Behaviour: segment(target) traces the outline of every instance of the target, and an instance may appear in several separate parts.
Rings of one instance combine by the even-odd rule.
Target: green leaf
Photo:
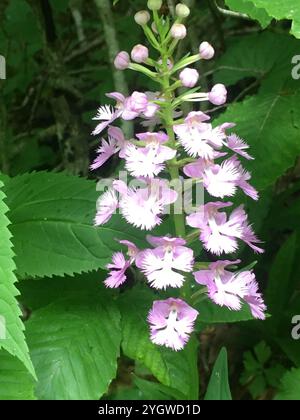
[[[243,362],[245,371],[251,374],[256,373],[261,369],[261,365],[255,357],[251,351],[246,351],[243,356]],[[248,382],[248,378],[249,379],[247,376],[247,381],[244,382]]]
[[[225,2],[230,9],[237,12],[246,14],[253,19],[257,20],[261,25],[265,29],[270,23],[272,19],[265,10],[266,9],[256,7],[248,0],[225,0]]]
[[[277,317],[282,317],[282,314],[288,303],[293,288],[290,283],[293,278],[293,264],[295,256],[297,234],[294,233],[285,241],[276,256],[271,267],[270,273],[268,281],[268,286],[266,295],[268,308],[273,314],[273,320]],[[284,280],[284,288],[283,285],[283,278]]]
[[[300,400],[300,369],[292,369],[292,370],[288,372],[283,376],[279,392],[276,396],[275,400]]]
[[[215,74],[215,82],[219,81],[227,85],[232,85],[244,78],[255,78],[259,80],[264,84],[270,74],[274,69],[274,73],[277,77],[272,87],[272,92],[286,80],[291,79],[292,64],[291,64],[293,56],[298,55],[300,45],[299,41],[285,34],[281,34],[265,31],[266,32],[231,39],[227,40],[227,49],[217,62],[217,70]],[[259,48],[253,48],[253,45],[259,45]]]
[[[96,204],[99,194],[96,190],[96,183],[80,178],[63,174],[46,173],[42,172],[24,175],[11,179],[6,188],[12,225],[11,230],[13,234],[18,274],[22,278],[35,276],[39,277],[56,275],[60,276],[67,275],[105,268],[106,264],[111,260],[111,256],[114,251],[120,250],[120,246],[116,239],[125,239],[130,240],[141,246],[144,242],[144,232],[133,228],[124,221],[120,215],[116,215],[107,225],[97,228],[92,225],[96,209]]]
[[[262,8],[271,16],[278,20],[284,19],[288,19],[292,20],[291,34],[295,36],[296,38],[300,38],[300,3],[295,0],[271,0],[273,1],[267,0],[248,0],[258,8]]]
[[[225,348],[222,348],[218,357],[215,363],[208,386],[204,400],[232,400],[228,379],[228,371],[227,356],[227,352]]]
[[[26,369],[19,359],[11,355],[4,350],[0,350],[0,400],[31,400],[35,399],[34,392],[34,381],[31,374]]]
[[[283,365],[279,364],[275,364],[269,368],[265,369],[265,374],[268,384],[269,384],[274,388],[278,388],[278,384],[281,380],[286,371],[286,369]]]
[[[265,341],[261,341],[261,342],[257,344],[254,348],[255,356],[256,354],[257,359],[262,366],[270,359],[272,353],[270,348],[266,343]]]
[[[299,345],[299,341],[295,340],[291,340],[290,334],[290,330],[288,338],[280,338],[276,340],[277,342],[280,346],[283,351],[287,356],[296,366],[300,368],[300,358]]]
[[[251,382],[248,386],[249,391],[252,397],[255,399],[262,395],[265,391],[267,387],[266,379],[262,373],[260,373],[254,378],[253,378]]]
[[[122,317],[122,348],[125,355],[144,364],[149,369],[159,382],[166,386],[173,388],[180,392],[188,399],[198,399],[197,343],[195,339],[190,339],[184,350],[177,352],[171,350],[154,344],[150,341],[149,328],[147,321],[147,315],[152,306],[152,302],[158,299],[157,295],[149,290],[140,289],[136,288],[123,294],[120,300],[120,305]]]
[[[298,81],[292,79],[291,73],[292,69],[292,57],[299,52],[300,42],[285,35],[280,35],[266,32],[262,34],[248,36],[233,42],[218,63],[220,69],[216,76],[216,81],[221,81],[226,83],[233,84],[245,77],[254,77],[259,80],[261,86],[258,94],[241,102],[230,105],[227,110],[216,122],[219,123],[230,120],[237,123],[235,131],[249,143],[255,161],[245,162],[245,165],[253,175],[253,184],[261,190],[271,187],[288,169],[294,165],[296,158],[300,153],[300,144],[298,140],[300,132],[300,114],[298,105],[300,98],[300,86]],[[252,48],[253,45],[260,45],[260,48]]]
[[[42,41],[39,30],[36,17],[32,9],[26,0],[13,0],[9,2],[8,6],[5,11],[5,15],[6,19],[4,24],[5,32],[10,36],[14,36],[14,39],[22,40],[23,43],[26,42],[29,44],[37,44],[40,46],[42,45]]]
[[[296,156],[300,154],[300,144],[299,140],[300,132],[300,111],[299,107],[300,97],[300,91],[289,91],[261,94],[245,100],[241,103],[236,103],[228,107],[227,111],[219,118],[216,123],[221,123],[225,121],[234,121],[237,125],[235,132],[246,140],[249,144],[251,148],[251,153],[257,160],[245,164],[253,174],[253,185],[260,190],[266,188],[275,183],[278,178],[288,169],[294,165]]]
[[[24,335],[24,326],[20,318],[21,312],[16,299],[19,293],[15,285],[17,281],[16,277],[14,273],[16,267],[13,259],[14,255],[11,242],[11,234],[8,229],[9,221],[6,215],[8,208],[4,201],[5,196],[2,190],[3,186],[2,180],[0,182],[0,349],[4,349],[24,363],[29,372],[34,376],[34,369],[32,365]]]
[[[75,292],[82,293],[88,292],[97,294],[102,290],[101,286],[104,280],[107,276],[107,272],[101,271],[96,272],[85,273],[71,277],[60,277],[46,278],[42,281],[33,280],[29,279],[20,283],[19,288],[21,295],[20,300],[25,307],[32,311],[39,309],[46,306],[59,299],[66,297]]]
[[[176,392],[174,396],[174,390],[171,388],[158,383],[149,381],[135,376],[134,379],[134,383],[143,394],[143,399],[150,400],[167,400],[180,399],[184,398],[183,394]]]
[[[39,399],[48,400],[98,400],[107,390],[117,371],[117,359],[119,355],[121,335],[120,328],[120,315],[108,292],[103,291],[102,295],[78,293],[57,301],[35,312],[27,323],[27,333],[30,350],[38,378],[36,393]]]
[[[226,307],[222,307],[216,304],[209,300],[205,300],[193,306],[199,311],[199,322],[204,323],[212,324],[217,323],[232,323],[244,321],[252,320],[254,319],[247,304],[242,306],[241,310],[237,311],[232,311]]]

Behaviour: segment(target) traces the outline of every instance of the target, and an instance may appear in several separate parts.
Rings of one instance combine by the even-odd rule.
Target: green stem
[[[163,93],[166,100],[165,105],[162,111],[163,117],[166,127],[167,133],[169,138],[168,143],[172,148],[176,149],[176,141],[173,126],[174,125],[173,116],[172,102],[174,97],[174,93],[170,89],[170,77],[168,73],[168,69],[167,64],[168,55],[167,54],[163,57],[163,61],[166,65],[163,78]],[[185,222],[184,215],[181,208],[179,214],[176,213],[174,206],[173,207],[173,217],[175,228],[176,235],[184,238],[186,234],[185,227]],[[169,161],[168,168],[170,174],[171,180],[179,180],[179,170],[177,166],[177,161],[176,157]]]
[[[174,99],[174,91],[170,90],[171,82],[171,77],[168,68],[168,61],[169,57],[168,50],[165,48],[162,54],[163,70],[162,84],[163,90],[163,94],[165,98],[165,105],[162,110],[162,117],[164,121],[169,139],[168,143],[172,148],[176,149],[177,145],[173,128],[174,124],[172,103]],[[172,215],[174,222],[176,236],[186,238],[185,217],[182,207],[179,213],[177,213],[175,207],[172,205]],[[168,162],[168,170],[172,181],[173,180],[179,180],[179,175],[180,175],[176,157]],[[181,290],[181,296],[187,300],[190,298],[190,283],[187,278]]]

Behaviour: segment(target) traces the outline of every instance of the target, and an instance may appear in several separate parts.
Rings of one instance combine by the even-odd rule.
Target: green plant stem
[[[168,61],[169,57],[168,50],[164,50],[162,55],[163,69],[162,84],[163,90],[163,94],[165,98],[165,105],[162,110],[162,117],[164,120],[167,132],[169,138],[168,143],[172,148],[177,149],[176,140],[173,128],[174,123],[173,116],[173,110],[172,103],[174,99],[174,92],[170,88],[171,78],[168,68]],[[186,238],[185,218],[182,207],[179,214],[178,212],[177,214],[175,206],[172,206],[172,215],[174,222],[176,236]],[[169,161],[168,166],[168,170],[172,181],[173,180],[179,180],[179,170],[176,157]],[[184,299],[189,300],[190,296],[190,285],[188,280],[186,280],[181,290],[181,294]]]
[[[176,149],[176,141],[174,132],[173,127],[174,123],[173,118],[173,111],[172,106],[173,94],[170,90],[170,78],[167,73],[163,78],[163,93],[165,97],[167,105],[164,108],[162,112],[166,127],[167,133],[169,138],[168,143],[172,148]],[[185,223],[184,216],[182,210],[178,215],[173,206],[173,216],[175,228],[176,235],[184,238],[186,234],[185,227]],[[179,170],[177,166],[177,161],[176,157],[169,161],[168,168],[169,172],[172,180],[179,180]]]

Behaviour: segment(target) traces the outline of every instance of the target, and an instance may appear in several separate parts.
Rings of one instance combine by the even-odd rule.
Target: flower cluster
[[[107,191],[99,197],[95,222],[97,226],[107,223],[117,210],[127,222],[136,228],[149,232],[164,221],[167,210],[171,207],[170,217],[174,222],[174,233],[165,232],[162,236],[145,235],[149,246],[141,250],[130,241],[119,241],[121,247],[127,247],[127,255],[122,251],[116,252],[107,266],[109,273],[104,285],[111,288],[117,288],[126,283],[128,268],[135,266],[143,275],[147,286],[164,292],[167,288],[178,289],[178,293],[168,299],[155,301],[148,317],[152,343],[169,347],[177,351],[183,348],[194,328],[198,311],[190,305],[196,305],[195,295],[204,294],[216,304],[237,311],[245,304],[249,307],[254,318],[264,319],[266,310],[253,270],[236,270],[237,261],[218,260],[211,263],[200,263],[205,269],[197,270],[199,263],[190,247],[191,240],[198,237],[204,249],[215,257],[236,252],[241,241],[258,253],[263,252],[242,205],[230,210],[233,205],[229,200],[240,190],[254,200],[258,200],[258,193],[250,183],[251,174],[244,168],[242,160],[252,160],[246,142],[231,131],[236,126],[231,121],[215,127],[208,115],[199,110],[191,112],[184,118],[180,106],[185,102],[198,102],[207,101],[216,106],[222,106],[228,98],[225,85],[217,84],[208,92],[202,93],[197,85],[200,78],[199,71],[191,66],[199,60],[210,60],[214,55],[214,48],[207,42],[201,42],[197,55],[187,55],[176,63],[173,59],[175,49],[180,40],[186,37],[187,29],[183,22],[190,14],[189,8],[182,4],[177,4],[174,24],[158,14],[162,4],[162,0],[148,0],[148,7],[153,15],[153,24],[149,26],[151,15],[147,10],[138,12],[135,17],[136,23],[141,26],[149,43],[149,47],[138,44],[132,50],[130,54],[122,50],[115,58],[114,64],[117,70],[130,69],[144,74],[158,84],[158,92],[143,92],[135,91],[127,97],[117,92],[108,93],[107,97],[114,100],[116,104],[100,106],[94,119],[99,122],[92,134],[99,135],[107,128],[107,138],[103,137],[91,169],[96,170],[116,154],[121,158],[130,177],[136,181],[135,186],[127,186],[124,181],[115,180]],[[174,212],[174,206],[182,193],[171,188],[169,180],[190,179],[197,188],[204,188],[210,198],[207,203],[202,203],[190,214]],[[117,119],[126,120],[141,119],[141,127],[148,127],[148,131],[138,132],[133,139],[126,139],[121,129],[115,126]],[[156,59],[151,59],[149,50],[150,46],[157,52]],[[189,89],[177,96],[176,92],[179,87]],[[199,310],[201,318],[201,305],[197,305]]]

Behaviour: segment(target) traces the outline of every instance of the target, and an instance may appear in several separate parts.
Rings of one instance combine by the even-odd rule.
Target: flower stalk
[[[200,44],[198,54],[186,56],[174,63],[173,54],[178,44],[188,33],[183,21],[189,14],[189,8],[182,4],[177,5],[175,23],[160,15],[161,0],[148,0],[148,7],[152,12],[153,23],[149,25],[150,13],[146,11],[137,12],[135,18],[159,57],[151,58],[148,47],[138,43],[129,54],[125,51],[119,52],[115,60],[115,66],[121,71],[129,69],[142,73],[157,83],[159,92],[134,92],[127,97],[117,91],[106,95],[117,102],[114,108],[108,105],[100,107],[95,118],[99,122],[93,133],[98,135],[108,128],[108,139],[103,139],[91,168],[95,170],[117,153],[124,161],[127,172],[138,185],[129,186],[122,180],[114,180],[111,188],[101,196],[98,203],[95,225],[106,224],[117,210],[128,223],[148,233],[146,240],[151,247],[142,250],[129,241],[119,241],[122,246],[127,248],[127,257],[122,251],[113,254],[112,263],[107,265],[109,275],[105,282],[106,287],[117,288],[127,281],[126,271],[135,266],[143,275],[149,286],[158,290],[179,289],[179,297],[155,301],[149,313],[150,338],[156,345],[163,345],[177,351],[183,349],[195,327],[196,317],[201,315],[201,306],[208,297],[214,304],[234,310],[240,310],[243,303],[249,306],[254,318],[264,319],[266,309],[251,266],[238,270],[237,265],[240,261],[217,260],[209,263],[198,261],[202,249],[211,254],[212,260],[224,254],[232,254],[238,249],[239,241],[243,241],[257,253],[263,252],[242,205],[230,211],[231,201],[220,201],[234,195],[239,189],[254,200],[258,200],[258,193],[249,182],[251,174],[243,168],[239,158],[253,160],[247,150],[249,146],[234,133],[228,133],[236,124],[228,122],[215,127],[208,116],[198,109],[184,116],[181,108],[185,101],[198,103],[204,101],[217,105],[225,104],[228,90],[221,83],[211,87],[210,92],[200,92],[198,70],[188,67],[197,61],[212,59],[215,50],[206,40]],[[118,119],[131,120],[140,118],[143,125],[148,131],[136,133],[135,138],[127,139],[119,128],[114,125]],[[189,186],[189,194],[205,190],[211,198],[208,203],[201,202],[191,206],[189,212],[185,207],[185,181]],[[164,213],[168,207],[174,227],[174,235],[167,232],[162,236],[152,236],[151,231],[160,224],[163,230]],[[181,86],[187,90],[177,97],[176,90]],[[196,256],[193,249],[199,239],[199,251]],[[181,187],[176,190],[175,184]]]

